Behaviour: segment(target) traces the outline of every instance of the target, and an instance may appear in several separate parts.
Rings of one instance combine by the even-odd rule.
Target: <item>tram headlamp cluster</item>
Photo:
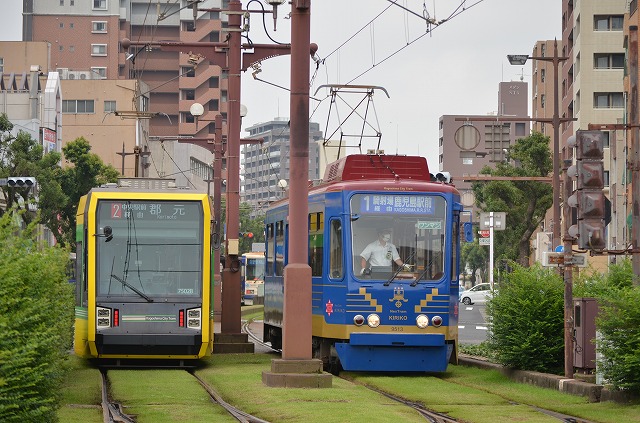
[[[418,328],[423,329],[427,327],[429,323],[429,319],[426,315],[422,314],[421,314],[416,317],[416,326],[417,324]]]
[[[201,327],[201,308],[197,308],[187,309],[187,327],[193,329],[200,329]]]
[[[434,316],[431,320],[432,325],[435,327],[439,327],[442,325],[443,321],[442,317],[440,316]]]
[[[364,316],[360,315],[355,315],[353,321],[356,326],[361,326],[364,324],[365,320]]]
[[[96,325],[97,329],[105,329],[111,327],[111,309],[102,307],[96,307]]]
[[[380,324],[380,317],[376,314],[370,314],[367,318],[367,323],[369,327],[374,328],[378,327]]]

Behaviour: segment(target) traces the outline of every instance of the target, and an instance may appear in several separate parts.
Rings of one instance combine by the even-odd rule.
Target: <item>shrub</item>
[[[38,245],[34,232],[34,224],[21,232],[15,225],[10,213],[5,213],[0,219],[0,306],[0,422],[32,422],[55,421],[59,387],[62,379],[65,359],[68,355],[73,323],[73,289],[66,279],[66,267],[69,257],[68,252],[63,249]]]
[[[601,356],[598,361],[598,372],[602,373],[604,379],[612,385],[614,389],[640,392],[640,309],[637,305],[640,301],[640,287],[633,287],[633,281],[634,277],[631,260],[628,259],[609,267],[607,276],[594,272],[582,276],[576,284],[574,291],[575,295],[593,297],[598,300],[600,310],[596,323],[596,327],[599,333],[599,339],[596,347]]]
[[[505,276],[494,296],[487,304],[487,313],[493,325],[488,338],[488,345],[499,363],[512,368],[552,373],[562,373],[564,366],[564,287],[562,279],[552,270],[535,266],[528,268],[515,265],[514,271]]]

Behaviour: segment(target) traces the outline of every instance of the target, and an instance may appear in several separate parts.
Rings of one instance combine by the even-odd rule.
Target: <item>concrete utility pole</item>
[[[629,68],[630,96],[629,123],[631,127],[630,139],[631,149],[631,161],[630,165],[632,172],[632,196],[632,241],[631,245],[634,252],[632,256],[632,266],[635,277],[633,282],[635,286],[640,286],[640,255],[637,250],[640,249],[640,133],[639,121],[638,94],[638,27],[634,25],[629,27]]]

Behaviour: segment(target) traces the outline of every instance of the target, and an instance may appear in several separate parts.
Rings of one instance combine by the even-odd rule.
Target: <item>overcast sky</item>
[[[530,54],[537,40],[561,39],[561,2],[556,0],[474,0],[463,2],[465,7],[458,9],[462,0],[397,0],[399,4],[422,16],[425,8],[429,17],[441,22],[455,13],[452,18],[438,26],[431,26],[432,33],[424,35],[428,27],[422,18],[406,11],[386,0],[312,0],[311,41],[319,45],[318,55],[322,60],[311,88],[312,96],[322,84],[352,84],[381,86],[388,92],[390,99],[381,90],[376,90],[369,108],[366,135],[379,128],[382,133],[381,147],[388,153],[419,154],[426,157],[431,168],[438,169],[438,120],[441,115],[460,114],[484,114],[496,112],[498,83],[522,78],[530,84],[531,65],[529,61],[524,67],[511,66],[506,59],[506,54]],[[249,70],[242,78],[242,103],[249,109],[243,127],[290,115],[288,91],[271,84],[289,87],[290,57],[284,56],[264,61],[257,77],[270,83],[254,80]],[[326,89],[320,89],[315,97],[321,101],[311,101],[312,121],[320,124],[320,130],[332,133],[337,127],[337,117],[345,118],[351,111],[345,101],[354,106],[364,98],[357,94],[343,94],[332,106]],[[21,40],[22,0],[2,0],[3,10],[0,16],[0,40]],[[273,21],[268,15],[266,24],[272,37],[279,42],[290,42],[290,20],[285,18],[291,7],[286,4],[280,7],[277,32],[273,32]],[[254,43],[271,43],[265,36],[260,15],[252,15],[249,36]],[[359,134],[363,124],[362,119],[354,115],[343,129],[345,133]],[[376,147],[377,141],[371,137],[362,141],[363,150]],[[346,139],[349,145],[357,145],[359,141],[352,137]]]

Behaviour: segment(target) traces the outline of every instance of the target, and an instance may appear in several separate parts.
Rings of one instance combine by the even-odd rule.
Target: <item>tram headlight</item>
[[[355,315],[353,321],[356,326],[361,326],[364,324],[365,320],[364,316],[360,315]]]
[[[96,307],[96,325],[97,329],[105,329],[111,327],[111,309],[102,307]]]
[[[429,320],[427,316],[423,314],[421,314],[416,317],[416,325],[421,329],[423,329],[427,327],[429,322]]]
[[[187,309],[187,327],[193,329],[200,329],[201,327],[201,308],[193,308],[191,309]]]
[[[435,327],[439,327],[442,325],[443,321],[442,317],[440,316],[434,316],[431,321],[433,326]]]
[[[370,314],[367,318],[367,323],[371,328],[375,328],[379,326],[380,322],[380,317],[376,314]]]

